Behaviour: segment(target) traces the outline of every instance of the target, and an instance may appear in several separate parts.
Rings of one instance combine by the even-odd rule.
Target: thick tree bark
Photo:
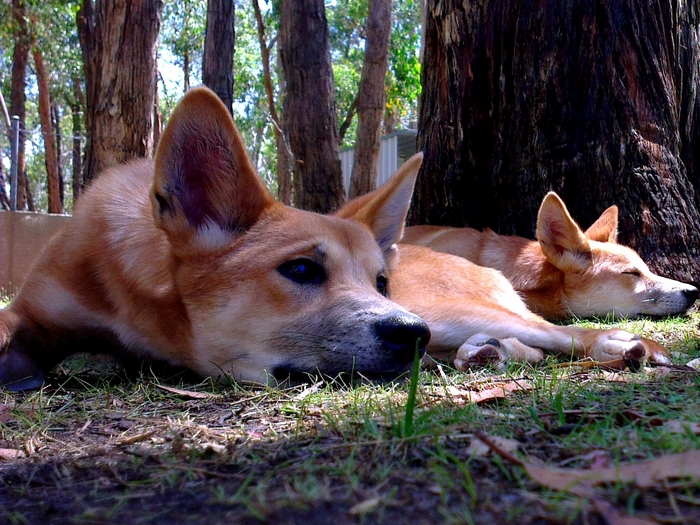
[[[284,129],[293,155],[294,203],[298,208],[325,213],[336,210],[345,202],[339,151],[333,76],[331,65],[327,24],[323,0],[282,0],[281,5],[279,44],[279,55],[285,77],[286,87],[283,108]]]
[[[270,65],[270,58],[265,36],[265,28],[258,0],[252,0],[256,18],[263,71],[264,85],[271,119],[273,124],[277,150],[277,163],[278,197],[279,201],[287,205],[291,205],[292,201],[292,179],[290,163],[291,156],[282,129],[282,125],[277,110],[274,98],[273,87]]]
[[[26,17],[26,5],[24,0],[12,0],[12,13],[15,24],[10,103],[10,114],[19,116],[20,134],[18,157],[17,206],[20,211],[28,208],[32,210],[33,206],[29,207],[30,200],[28,196],[29,185],[26,175],[25,152],[26,132],[26,75],[31,42]]]
[[[374,190],[377,184],[377,174],[381,140],[382,120],[385,109],[385,81],[388,65],[391,24],[392,0],[369,0],[369,15],[367,20],[365,44],[365,54],[357,104],[358,120],[357,137],[354,150],[354,158],[349,195],[351,199]]]
[[[202,69],[202,82],[214,91],[224,103],[232,114],[233,94],[233,74],[235,31],[235,8],[233,0],[208,0],[205,42]]]
[[[35,44],[32,49],[36,72],[39,95],[39,113],[44,144],[45,154],[45,164],[47,172],[48,204],[48,213],[63,213],[61,201],[56,146],[51,119],[51,103],[50,99],[48,78],[44,64],[42,53]]]
[[[87,183],[107,167],[122,163],[132,158],[150,156],[153,148],[153,108],[157,86],[155,80],[156,42],[160,28],[162,0],[101,0],[94,5],[92,0],[84,0],[77,15],[77,21],[83,57],[86,82],[86,113],[87,141],[83,180]]]
[[[698,182],[697,98],[695,82],[698,76],[697,20],[699,1],[660,0],[652,3],[617,0],[602,3],[567,0],[533,2],[431,0],[427,12],[418,145],[426,154],[410,216],[411,222],[489,227],[501,233],[533,236],[537,210],[546,190],[557,190],[581,225],[587,227],[609,204],[620,206],[620,241],[637,249],[656,271],[686,281],[697,281],[700,273],[700,216],[691,180]],[[683,106],[692,110],[681,116]]]

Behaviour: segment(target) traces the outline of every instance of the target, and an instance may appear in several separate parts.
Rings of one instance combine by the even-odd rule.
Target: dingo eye
[[[387,287],[388,285],[388,281],[386,277],[382,275],[378,275],[377,278],[376,286],[377,290],[382,296],[387,297],[388,295],[388,291]]]
[[[285,277],[299,284],[320,284],[325,278],[325,273],[323,267],[319,264],[307,258],[298,258],[284,263],[278,267],[278,271]]]
[[[626,275],[630,275],[636,277],[641,277],[641,275],[642,275],[640,271],[635,269],[630,269],[632,270],[623,271],[622,273]]]

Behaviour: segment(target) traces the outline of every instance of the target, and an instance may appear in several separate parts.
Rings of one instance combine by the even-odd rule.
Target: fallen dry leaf
[[[22,458],[27,455],[21,450],[9,449],[0,449],[0,461],[10,461],[18,458]]]
[[[509,453],[513,453],[522,447],[522,445],[519,441],[503,438],[496,436],[490,436],[491,441],[502,450]],[[466,451],[470,456],[477,457],[483,457],[493,450],[482,441],[473,438]]]
[[[454,398],[462,399],[470,403],[480,404],[504,398],[509,394],[518,391],[527,391],[531,389],[529,385],[523,382],[516,382],[515,381],[497,385],[497,386],[479,391],[467,390],[452,386],[446,386],[447,393]]]
[[[608,482],[623,482],[632,483],[641,488],[648,488],[661,481],[672,478],[690,477],[700,479],[700,450],[694,450],[683,453],[665,456],[653,460],[627,464],[603,469],[565,469],[539,466],[528,462],[523,462],[523,466],[533,480],[539,484],[553,489],[589,497],[593,496],[593,485]]]
[[[378,507],[380,503],[380,498],[371,498],[358,503],[349,509],[348,513],[353,516],[358,516],[362,515],[367,514],[374,511]]]
[[[213,394],[208,393],[185,390],[167,386],[161,385],[154,385],[160,389],[174,394],[192,399],[207,399],[213,397],[218,397]]]
[[[700,423],[695,422],[695,423],[679,420],[669,420],[664,423],[664,427],[671,433],[681,433],[690,432],[696,435],[700,435]]]

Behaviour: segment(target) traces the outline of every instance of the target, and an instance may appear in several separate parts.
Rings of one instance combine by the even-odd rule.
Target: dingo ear
[[[386,257],[395,251],[396,245],[403,236],[404,225],[413,192],[415,181],[423,159],[423,153],[417,153],[405,162],[387,182],[376,190],[353,200],[337,211],[335,215],[344,218],[353,219],[363,223],[369,227]]]
[[[585,232],[588,239],[600,242],[606,242],[617,243],[618,216],[618,207],[614,205],[606,209],[601,215]]]
[[[189,91],[175,108],[160,140],[155,159],[155,175],[151,196],[154,217],[157,224],[169,234],[171,242],[186,243],[198,234],[214,239],[225,240],[235,233],[248,229],[256,222],[261,212],[271,205],[273,201],[249,160],[242,140],[225,106],[213,92],[203,86]]]
[[[563,202],[554,192],[549,192],[545,197],[539,210],[536,234],[543,252],[549,262],[561,270],[583,270],[591,264],[591,255],[589,243],[585,235],[570,216]]]

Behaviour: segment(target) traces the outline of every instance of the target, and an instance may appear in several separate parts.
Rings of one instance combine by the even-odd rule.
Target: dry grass
[[[0,503],[1,523],[263,523],[526,523],[603,523],[606,515],[595,500],[539,487],[521,467],[490,453],[475,436],[479,431],[502,440],[500,445],[520,457],[547,466],[577,469],[636,462],[700,448],[698,398],[700,376],[687,369],[648,369],[639,373],[612,374],[596,367],[572,366],[552,359],[536,367],[511,366],[507,371],[484,370],[462,373],[445,368],[420,372],[411,433],[406,431],[407,382],[350,387],[321,382],[286,390],[185,382],[178,378],[163,379],[144,371],[133,377],[113,365],[75,360],[57,369],[43,391],[21,394],[0,393]],[[641,489],[630,483],[614,483],[595,488],[597,497],[619,513],[654,523],[700,523],[700,480],[685,477]],[[700,314],[688,318],[622,323],[624,327],[667,342],[678,365],[699,356]]]

